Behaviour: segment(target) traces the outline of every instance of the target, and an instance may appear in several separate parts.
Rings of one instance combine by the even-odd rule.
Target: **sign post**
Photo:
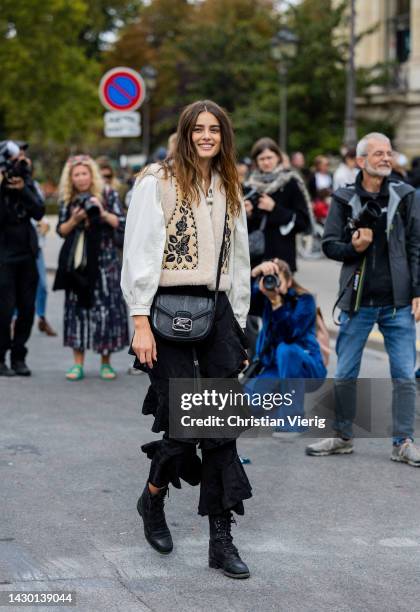
[[[140,74],[131,68],[125,67],[116,67],[106,72],[101,79],[99,87],[99,96],[103,105],[109,112],[105,113],[104,120],[104,132],[106,137],[137,137],[141,135],[140,118],[139,112],[135,112],[142,104],[146,97],[146,86],[144,81]]]

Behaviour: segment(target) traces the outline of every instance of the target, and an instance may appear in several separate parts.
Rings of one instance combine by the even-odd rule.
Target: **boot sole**
[[[325,456],[334,455],[345,454],[349,454],[353,453],[354,448],[349,448],[351,449],[343,449],[332,451],[313,451],[306,449],[305,451],[308,456]]]
[[[250,572],[248,572],[240,574],[234,574],[223,569],[223,567],[218,564],[219,563],[213,561],[209,561],[209,567],[213,569],[216,569],[220,571],[226,576],[235,579],[245,579],[250,577]]]
[[[415,462],[397,457],[395,457],[391,456],[390,459],[395,462],[399,462],[404,463],[410,465],[414,467],[420,467],[420,463],[419,462]]]
[[[141,508],[140,499],[137,504],[137,510],[139,514],[143,521],[144,535],[146,540],[153,549],[157,552],[162,555],[168,555],[172,552],[173,548],[173,546],[170,550],[164,551],[156,547],[149,539],[147,535],[143,517],[141,510]]]

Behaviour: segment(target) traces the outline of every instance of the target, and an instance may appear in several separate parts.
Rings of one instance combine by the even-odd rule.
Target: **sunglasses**
[[[88,155],[74,155],[76,156],[72,156],[68,159],[68,163],[72,166],[80,164],[86,164],[92,161],[92,158]]]
[[[113,177],[113,175],[108,173],[102,173],[102,177],[105,179],[112,179]]]

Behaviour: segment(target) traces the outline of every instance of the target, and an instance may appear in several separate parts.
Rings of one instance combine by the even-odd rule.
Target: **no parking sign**
[[[146,89],[144,81],[140,74],[131,68],[125,67],[116,67],[106,72],[101,79],[99,87],[99,95],[102,103],[109,111],[132,111],[140,107],[144,100],[146,95]]]

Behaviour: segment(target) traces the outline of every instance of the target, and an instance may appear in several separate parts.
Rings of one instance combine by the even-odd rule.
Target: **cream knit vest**
[[[159,164],[151,164],[141,176],[154,175],[158,180],[161,203],[164,215],[166,230],[166,238],[159,286],[206,285],[211,289],[215,289],[217,266],[223,235],[223,229],[225,218],[226,200],[219,176],[215,176],[213,205],[207,205],[204,193],[200,190],[200,202],[189,205],[182,200],[180,191],[173,177],[164,178],[164,172]],[[221,278],[219,288],[223,291],[230,289],[231,283],[229,273],[231,254],[233,247],[233,220],[228,216]]]

